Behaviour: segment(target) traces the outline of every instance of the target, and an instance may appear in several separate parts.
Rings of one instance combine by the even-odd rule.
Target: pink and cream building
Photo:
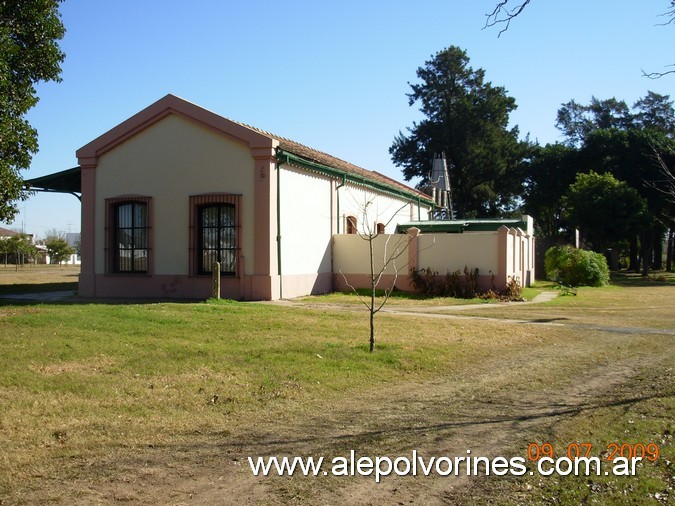
[[[535,242],[532,219],[526,216],[518,219],[431,221],[435,203],[429,196],[377,172],[370,171],[298,143],[226,118],[169,94],[76,151],[80,166],[25,182],[30,190],[72,193],[82,200],[80,296],[87,297],[206,299],[212,294],[213,262],[220,262],[221,297],[243,300],[270,300],[327,292],[349,286],[370,287],[370,243],[357,234],[365,231],[378,236],[372,243],[375,269],[383,266],[382,259],[393,254],[398,258],[384,269],[381,287],[410,290],[409,271],[427,269],[442,275],[467,268],[480,270],[479,287],[501,289],[513,278],[526,286],[533,283]],[[397,256],[396,248],[406,252]]]
[[[427,195],[378,173],[370,171],[289,140],[225,118],[175,96],[168,95],[76,151],[81,175],[82,226],[80,296],[90,297],[206,298],[211,294],[212,262],[220,261],[222,297],[246,300],[268,300],[331,291],[334,286],[333,236],[356,231],[362,206],[366,201],[378,209],[376,227],[386,234],[394,234],[398,223],[428,220],[434,204]]]

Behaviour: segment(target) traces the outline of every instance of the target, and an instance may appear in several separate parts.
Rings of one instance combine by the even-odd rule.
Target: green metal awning
[[[79,200],[81,192],[81,169],[79,166],[73,168],[24,181],[25,188],[30,191],[52,192],[59,193],[67,193],[75,195]]]
[[[527,231],[527,223],[521,219],[467,219],[465,220],[450,220],[422,221],[402,223],[397,226],[397,232],[404,233],[410,228],[415,227],[419,229],[423,233],[456,233],[486,231],[496,231],[502,226],[506,226],[512,228],[520,228]]]

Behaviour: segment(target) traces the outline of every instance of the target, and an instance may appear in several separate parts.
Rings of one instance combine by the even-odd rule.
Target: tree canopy
[[[669,96],[650,92],[628,108],[626,103],[615,98],[600,100],[593,97],[588,105],[573,100],[562,105],[559,111],[557,125],[566,137],[565,142],[536,148],[525,164],[524,211],[534,216],[540,238],[556,239],[570,233],[574,227],[580,228],[588,244],[598,251],[622,242],[630,246],[630,267],[638,268],[638,245],[644,261],[651,257],[655,267],[660,267],[662,237],[666,229],[675,227],[675,205],[669,195],[668,176],[675,164],[675,110]],[[632,214],[612,207],[619,202],[606,201],[598,202],[588,194],[583,197],[594,203],[582,212],[565,210],[572,201],[564,198],[567,189],[581,173],[587,175],[592,171],[612,177],[622,185],[627,185],[644,203],[645,209],[640,212],[640,226],[636,228]],[[613,185],[602,186],[596,181],[595,190],[602,192],[618,191]],[[611,234],[607,235],[595,230],[598,225]],[[576,202],[573,209],[582,209],[582,202]],[[612,212],[604,214],[596,206]],[[581,188],[577,187],[575,192],[581,195]]]
[[[51,236],[45,240],[45,246],[47,249],[47,253],[50,258],[51,263],[60,263],[68,259],[68,258],[73,252],[73,248],[71,248],[63,237]]]
[[[509,115],[516,107],[515,99],[509,96],[504,88],[485,82],[484,70],[470,68],[467,53],[454,45],[439,52],[416,71],[420,83],[410,84],[412,92],[408,94],[409,106],[418,103],[425,118],[408,129],[408,134],[399,133],[389,151],[395,164],[401,167],[406,180],[421,176],[420,188],[424,188],[428,182],[434,154],[445,153],[448,160],[454,209],[460,217],[492,217],[504,214],[516,208],[516,200],[522,191],[521,178],[515,176],[518,166],[530,147],[529,142],[518,140],[518,127],[508,128]]]
[[[570,224],[581,229],[586,241],[597,251],[602,251],[623,241],[627,241],[639,233],[641,228],[649,223],[646,202],[635,189],[608,173],[600,174],[592,171],[586,174],[582,173],[578,174],[576,180],[568,189],[563,199],[564,209]]]
[[[60,66],[65,56],[58,44],[65,32],[58,9],[61,0],[5,0],[0,3],[0,220],[12,221],[17,212],[16,202],[25,197],[20,171],[29,168],[32,156],[38,149],[37,132],[26,120],[25,115],[38,101],[35,85],[39,82],[60,80]]]

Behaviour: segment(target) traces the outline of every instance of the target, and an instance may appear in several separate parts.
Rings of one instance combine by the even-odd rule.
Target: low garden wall
[[[417,228],[410,228],[407,234],[382,234],[372,240],[374,272],[379,272],[387,261],[391,259],[383,273],[379,288],[390,288],[395,281],[396,288],[405,291],[413,291],[409,272],[423,270],[442,276],[457,271],[463,275],[465,268],[472,270],[478,268],[478,290],[503,289],[510,279],[517,279],[522,286],[530,286],[535,280],[534,255],[535,240],[532,235],[520,229],[503,226],[495,231],[458,233],[460,234],[437,233],[421,234]],[[335,287],[339,290],[370,287],[370,241],[358,235],[341,234],[333,236],[333,267]]]

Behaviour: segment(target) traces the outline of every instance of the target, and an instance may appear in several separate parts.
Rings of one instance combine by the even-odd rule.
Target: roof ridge
[[[363,177],[367,177],[375,182],[386,183],[424,197],[429,198],[426,194],[415,188],[407,185],[394,178],[377,171],[365,168],[321,150],[316,149],[307,145],[286,137],[278,135],[269,131],[229,118],[225,118],[243,127],[265,136],[271,139],[279,141],[281,149],[284,149],[300,157],[339,169],[354,173]]]

